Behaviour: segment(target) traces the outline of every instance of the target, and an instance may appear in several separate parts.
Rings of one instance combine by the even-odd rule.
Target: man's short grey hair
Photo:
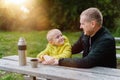
[[[102,25],[103,23],[103,16],[99,9],[97,8],[89,8],[85,10],[81,13],[80,17],[81,16],[85,15],[87,20],[89,21],[94,20],[96,20],[99,25]]]

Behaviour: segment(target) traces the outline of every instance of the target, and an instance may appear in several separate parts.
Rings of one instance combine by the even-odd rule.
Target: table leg
[[[31,78],[31,80],[36,80],[36,77],[34,76],[30,76]]]

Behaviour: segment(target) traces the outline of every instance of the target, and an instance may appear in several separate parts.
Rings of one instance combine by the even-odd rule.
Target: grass
[[[24,77],[23,79],[22,75],[14,73],[7,72],[1,71],[0,72],[1,76],[0,74],[0,80],[24,80]]]
[[[3,57],[3,56],[16,55],[18,54],[17,49],[18,51],[17,43],[20,37],[24,37],[27,43],[27,56],[32,57],[36,57],[37,54],[45,48],[47,43],[46,36],[47,31],[42,31],[36,32],[38,31],[33,31],[31,32],[0,32],[0,46],[1,44],[0,49],[0,56]],[[77,39],[80,34],[79,32],[63,32],[63,34],[67,36],[70,40],[70,43],[73,44]]]

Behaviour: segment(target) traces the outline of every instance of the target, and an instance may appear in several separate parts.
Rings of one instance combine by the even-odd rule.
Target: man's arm
[[[114,46],[115,48],[114,41],[107,39],[105,40],[101,40],[98,42],[96,42],[95,46],[92,47],[91,50],[87,56],[81,59],[77,58],[72,58],[74,59],[68,58],[64,58],[59,60],[59,65],[62,66],[74,67],[81,68],[90,68],[96,66],[106,66],[108,63],[109,62],[113,60],[110,58],[114,58],[115,54],[115,50]]]
[[[78,40],[72,47],[72,54],[76,54],[81,52],[83,50],[83,46],[82,37],[82,35]]]

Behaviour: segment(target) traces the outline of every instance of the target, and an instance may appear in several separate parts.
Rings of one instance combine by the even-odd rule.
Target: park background
[[[103,26],[107,27],[110,31],[114,37],[120,37],[120,0],[0,0],[0,56],[1,58],[5,56],[12,55],[18,55],[17,51],[18,49],[17,44],[18,40],[20,37],[24,37],[27,43],[27,56],[32,57],[36,57],[37,54],[45,48],[47,43],[46,36],[47,31],[53,28],[57,28],[61,30],[69,39],[71,44],[72,44],[77,40],[80,35],[81,32],[79,28],[80,25],[79,20],[80,19],[79,16],[82,11],[90,7],[97,7],[102,12],[104,19]],[[22,80],[22,79],[21,75],[0,71],[0,80]],[[117,43],[118,46],[120,43]],[[76,56],[74,57],[79,57],[77,56]]]

